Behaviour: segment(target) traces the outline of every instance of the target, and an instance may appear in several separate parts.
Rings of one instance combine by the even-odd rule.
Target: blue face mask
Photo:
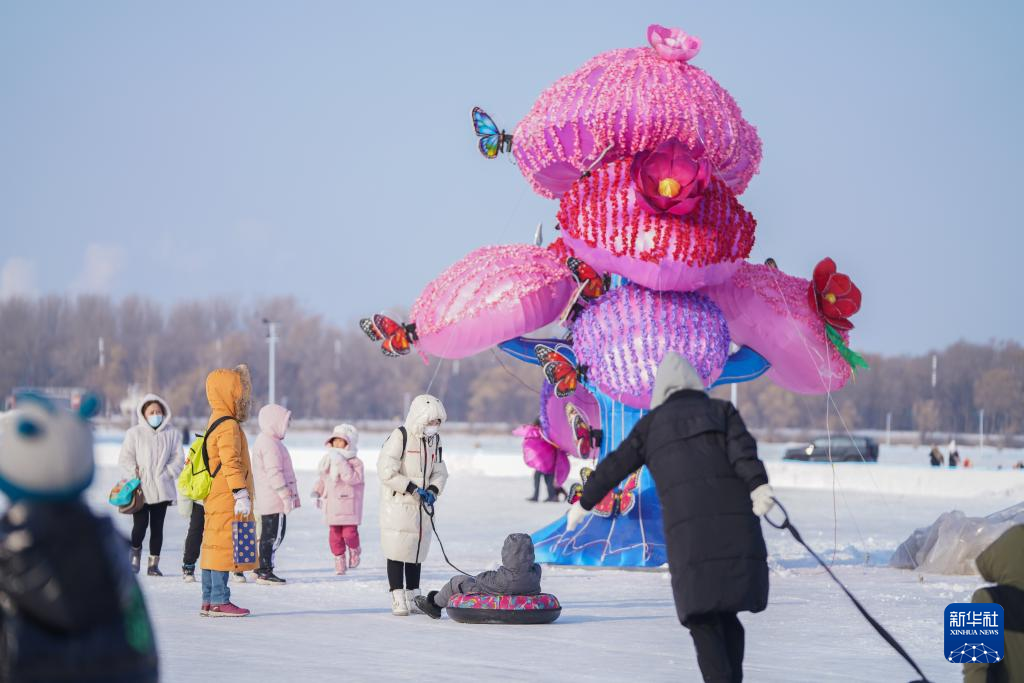
[[[159,427],[163,423],[164,416],[160,414],[154,414],[147,418],[147,421],[150,426],[155,429]]]

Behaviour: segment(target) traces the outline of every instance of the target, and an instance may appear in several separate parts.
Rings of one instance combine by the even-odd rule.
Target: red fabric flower
[[[837,272],[837,266],[831,258],[825,258],[817,264],[814,270],[811,284],[808,289],[808,300],[810,304],[828,324],[838,330],[851,330],[854,326],[848,318],[858,312],[861,306],[861,293],[848,275]]]
[[[642,151],[635,156],[631,164],[630,173],[634,186],[637,202],[643,209],[654,215],[668,214],[682,216],[690,213],[697,206],[710,179],[710,165],[702,157],[703,149],[692,150],[678,139],[670,139],[658,145],[653,151]]]

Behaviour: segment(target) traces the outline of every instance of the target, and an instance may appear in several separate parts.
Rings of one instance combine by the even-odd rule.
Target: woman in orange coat
[[[251,384],[248,366],[240,365],[233,369],[218,369],[208,374],[205,391],[212,411],[207,426],[206,444],[213,481],[209,495],[205,500],[205,518],[201,560],[203,600],[201,616],[236,617],[247,616],[250,612],[231,603],[228,585],[229,573],[255,569],[255,563],[239,565],[234,562],[232,523],[237,518],[252,520],[253,479],[246,437],[241,425],[248,417],[251,395]],[[219,424],[210,430],[219,419]]]

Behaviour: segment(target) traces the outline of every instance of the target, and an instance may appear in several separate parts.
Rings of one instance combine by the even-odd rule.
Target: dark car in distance
[[[786,451],[783,459],[812,462],[829,462],[831,453],[831,462],[878,462],[878,443],[868,437],[852,436],[834,436],[830,438],[826,437],[820,437],[803,447],[791,448]]]

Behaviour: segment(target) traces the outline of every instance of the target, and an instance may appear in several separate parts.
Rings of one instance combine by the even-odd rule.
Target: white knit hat
[[[330,447],[333,439],[339,437],[345,440],[348,444],[348,448],[352,450],[357,450],[358,444],[358,431],[356,427],[350,424],[345,423],[335,426],[332,433],[325,442],[325,446]]]

